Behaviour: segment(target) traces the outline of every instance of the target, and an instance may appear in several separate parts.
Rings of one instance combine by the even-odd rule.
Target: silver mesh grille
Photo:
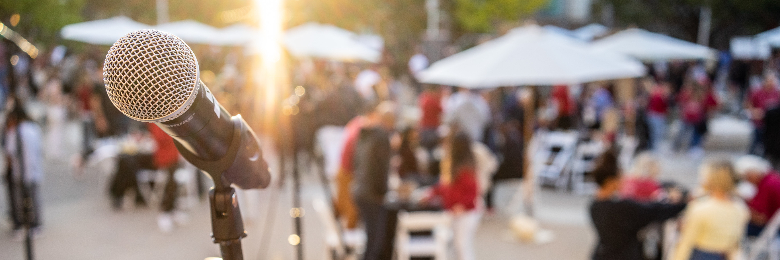
[[[187,44],[179,38],[173,35],[155,30],[139,30],[126,35],[113,44],[106,56],[103,74],[105,84],[108,95],[113,104],[123,113],[133,119],[146,122],[163,122],[176,118],[190,106],[198,89],[198,65],[194,54]]]

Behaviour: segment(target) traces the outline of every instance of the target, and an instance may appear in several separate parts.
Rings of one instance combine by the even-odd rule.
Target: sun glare
[[[261,55],[260,68],[258,80],[262,90],[258,92],[258,101],[263,101],[263,106],[265,113],[265,123],[272,123],[280,105],[280,91],[286,80],[283,62],[281,45],[283,33],[283,21],[284,17],[283,0],[256,0],[255,5],[256,14],[259,18],[260,25]]]

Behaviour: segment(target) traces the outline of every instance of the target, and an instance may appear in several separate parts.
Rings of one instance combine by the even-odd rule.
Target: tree
[[[532,15],[548,4],[549,0],[456,0],[453,12],[458,24],[465,32],[484,33],[494,32],[495,28],[498,28],[501,23],[515,22],[525,17]]]

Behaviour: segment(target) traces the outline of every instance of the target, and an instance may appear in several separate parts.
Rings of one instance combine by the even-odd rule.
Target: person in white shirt
[[[491,118],[490,108],[487,102],[483,97],[462,87],[460,90],[449,97],[445,103],[443,121],[447,124],[455,124],[462,130],[468,134],[472,141],[482,141],[485,129]]]
[[[38,195],[38,185],[43,180],[42,132],[39,126],[29,118],[18,98],[10,98],[8,104],[10,112],[7,117],[2,141],[3,145],[2,150],[6,159],[5,179],[8,190],[8,197],[11,217],[15,238],[20,240],[24,234],[22,228],[26,225],[31,228],[34,234],[38,233],[41,222]],[[26,199],[32,202],[30,214],[26,214],[23,206]]]
[[[741,200],[734,196],[734,189],[737,178],[733,166],[729,161],[710,161],[701,166],[700,172],[702,183],[702,187],[707,195],[697,199],[689,204],[683,217],[680,239],[672,258],[674,260],[691,260],[708,259],[717,260],[736,259],[740,251],[740,243],[746,232],[745,228],[750,216],[746,205]]]

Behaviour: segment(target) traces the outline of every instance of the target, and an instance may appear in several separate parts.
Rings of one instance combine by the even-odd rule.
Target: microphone
[[[105,58],[103,76],[109,99],[122,113],[137,121],[154,123],[174,139],[177,149],[187,161],[210,174],[215,183],[215,187],[234,185],[243,189],[264,188],[270,183],[270,176],[267,165],[263,159],[256,135],[240,115],[231,116],[219,103],[208,88],[199,79],[199,67],[195,55],[186,43],[174,35],[155,30],[140,30],[125,35],[112,45]]]

